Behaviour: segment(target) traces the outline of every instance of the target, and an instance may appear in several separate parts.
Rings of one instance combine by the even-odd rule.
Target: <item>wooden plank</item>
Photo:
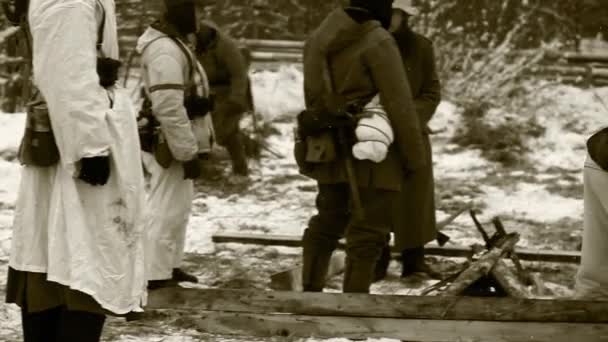
[[[575,62],[582,63],[589,63],[593,62],[600,63],[608,63],[608,55],[604,54],[591,54],[571,53],[564,53],[563,55],[565,59],[569,62],[577,63]]]
[[[302,41],[273,40],[252,39],[245,39],[241,42],[252,48],[258,48],[287,49],[304,49],[304,42]]]
[[[406,320],[392,319],[285,315],[206,312],[193,322],[199,329],[213,334],[268,337],[309,338],[334,338],[339,337],[355,339],[380,338],[391,338],[410,341],[449,342],[460,341],[523,342],[529,341],[540,342],[569,342],[576,341],[595,342],[608,341],[608,324],[541,323],[519,322],[499,322],[420,320]]]
[[[213,243],[231,243],[248,244],[268,246],[301,247],[301,237],[292,235],[253,234],[237,233],[220,233],[212,236]],[[515,250],[521,260],[530,261],[559,262],[580,264],[580,252],[571,251],[536,250],[516,248]],[[470,257],[473,253],[470,247],[458,246],[440,247],[433,244],[425,246],[425,251],[427,255],[450,257]],[[342,242],[338,247],[342,249],[345,247]],[[397,253],[400,251],[392,250]]]
[[[298,292],[215,289],[166,288],[150,292],[147,309],[160,309],[239,312],[250,313],[275,313],[322,316],[374,317],[379,318],[460,320],[514,322],[559,322],[582,323],[601,323],[608,324],[608,302],[511,298],[491,298],[448,296],[411,296]]]

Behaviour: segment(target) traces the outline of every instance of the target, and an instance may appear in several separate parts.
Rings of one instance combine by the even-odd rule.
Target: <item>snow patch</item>
[[[283,118],[293,117],[305,108],[303,86],[303,73],[295,64],[286,64],[280,66],[277,71],[267,70],[262,70],[254,72],[250,75],[252,86],[252,90],[256,112],[262,115],[266,121],[270,121]]]
[[[493,186],[480,186],[484,193],[483,200],[487,206],[483,211],[483,217],[491,217],[499,215],[506,215],[523,219],[533,220],[539,222],[554,222],[564,218],[581,219],[583,214],[583,202],[577,199],[567,198],[557,195],[549,193],[542,184],[520,183],[515,185],[514,189],[510,190],[501,189]]]
[[[0,154],[7,152],[16,153],[25,127],[25,113],[0,113]]]

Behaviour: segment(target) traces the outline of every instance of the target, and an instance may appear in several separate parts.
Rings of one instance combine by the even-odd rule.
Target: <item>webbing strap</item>
[[[181,84],[172,84],[166,83],[168,84],[160,84],[149,87],[148,93],[152,93],[156,91],[167,90],[182,90],[182,91],[186,89],[186,86]]]

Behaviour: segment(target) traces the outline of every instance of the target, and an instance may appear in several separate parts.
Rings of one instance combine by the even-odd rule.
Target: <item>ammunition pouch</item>
[[[23,165],[27,165],[41,167],[47,167],[52,166],[58,163],[60,159],[60,155],[52,129],[47,106],[43,100],[28,104],[27,110],[25,131],[18,152],[18,159]]]
[[[97,57],[97,73],[99,77],[100,81],[100,85],[105,88],[111,87],[117,82],[119,69],[122,63],[119,61],[111,58],[103,57]]]
[[[189,95],[184,100],[184,106],[186,109],[189,119],[193,120],[198,117],[203,117],[205,116],[214,109],[214,101],[213,97],[204,97],[196,95]]]
[[[305,110],[298,115],[294,153],[296,161],[302,173],[307,173],[313,168],[315,164],[322,164],[334,162],[339,158],[340,152],[344,147],[342,144],[350,144],[350,141],[340,141],[338,138],[338,130],[345,130],[349,137],[354,135],[355,122],[352,116],[345,112],[332,112],[313,110]]]

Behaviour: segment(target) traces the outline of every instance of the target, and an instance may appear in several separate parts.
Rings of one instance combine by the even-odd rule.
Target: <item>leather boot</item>
[[[347,256],[346,262],[343,286],[343,293],[368,293],[373,279],[376,262],[373,262],[361,260],[353,260]]]
[[[427,276],[433,279],[444,279],[441,273],[435,270],[425,262],[425,258],[424,247],[416,247],[418,248],[406,249],[401,252],[402,270],[401,277],[403,278],[411,276],[415,274],[422,274]]]
[[[373,281],[375,282],[379,281],[383,279],[387,276],[388,268],[390,263],[391,257],[391,251],[389,246],[385,246],[382,251],[380,258],[376,264],[375,268],[374,277]]]
[[[191,274],[187,273],[180,268],[174,268],[172,272],[172,280],[178,282],[183,282],[198,283],[198,281],[197,277]]]
[[[330,261],[332,253],[316,251],[309,251],[304,253],[302,272],[302,281],[303,291],[308,292],[322,292],[324,288]]]

